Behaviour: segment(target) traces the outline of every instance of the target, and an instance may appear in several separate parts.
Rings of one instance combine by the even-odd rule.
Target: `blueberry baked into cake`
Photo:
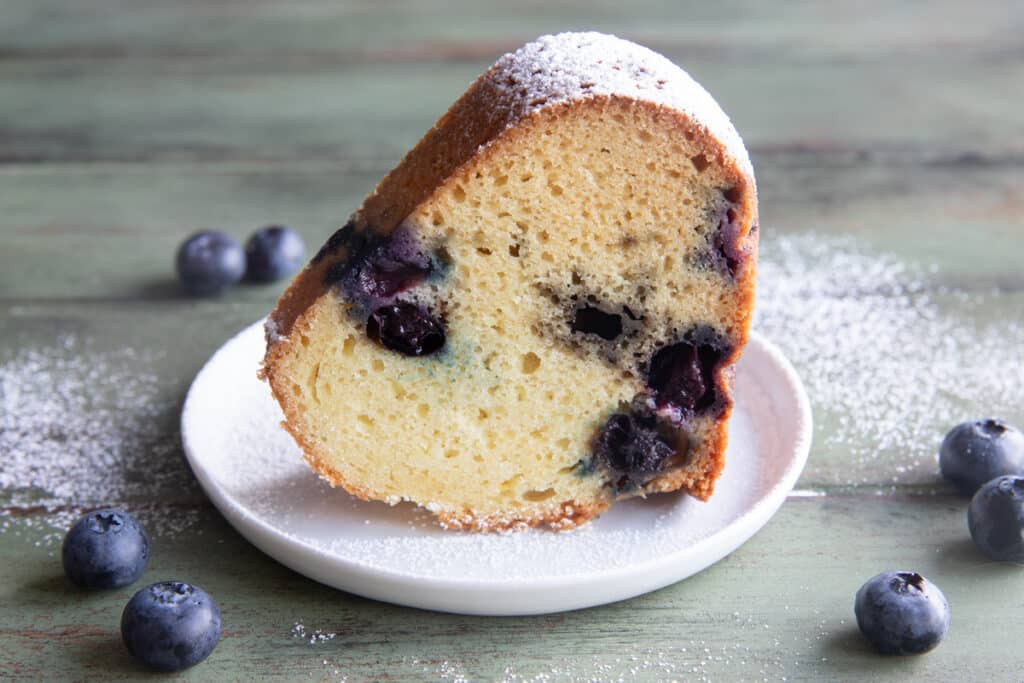
[[[542,524],[566,529],[591,519],[620,499],[681,489],[706,500],[723,468],[734,365],[746,341],[753,303],[757,240],[757,202],[752,167],[738,133],[708,92],[666,58],[633,43],[597,33],[567,33],[539,39],[505,56],[480,77],[368,197],[346,225],[334,234],[287,290],[266,323],[268,346],[262,372],[310,466],[328,481],[363,499],[414,502],[432,511],[449,529],[502,530]]]

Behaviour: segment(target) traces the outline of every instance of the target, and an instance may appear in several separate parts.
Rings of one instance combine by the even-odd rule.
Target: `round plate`
[[[711,565],[741,545],[768,521],[792,489],[807,458],[811,436],[811,415],[807,397],[793,368],[775,346],[754,333],[738,365],[726,466],[711,500],[703,503],[684,494],[664,494],[621,502],[593,523],[572,532],[533,530],[508,534],[481,534],[447,531],[437,525],[430,514],[412,505],[361,501],[321,481],[307,467],[296,444],[280,426],[282,415],[266,384],[255,377],[265,349],[261,322],[240,332],[213,355],[191,385],[181,417],[184,450],[203,488],[231,524],[258,548],[285,565],[319,582],[370,598],[427,609],[482,615],[540,614],[587,607],[628,598],[674,583]]]

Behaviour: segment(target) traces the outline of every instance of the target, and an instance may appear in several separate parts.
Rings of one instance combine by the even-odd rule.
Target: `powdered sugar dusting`
[[[307,627],[301,622],[295,622],[292,627],[291,632],[292,637],[296,639],[306,640],[311,645],[318,645],[332,640],[338,635],[334,632],[318,628],[307,630]]]
[[[196,515],[181,511],[153,513],[147,509],[154,501],[198,502],[202,496],[181,456],[176,426],[177,404],[162,389],[158,376],[144,370],[161,356],[156,352],[127,349],[96,350],[90,341],[64,334],[47,347],[22,349],[0,365],[0,453],[4,457],[0,475],[5,517],[22,508],[42,508],[50,514],[34,519],[55,529],[51,534],[40,535],[48,544],[57,541],[80,510],[111,505],[125,505],[139,514],[151,533],[172,532],[193,524]],[[6,519],[0,528],[8,528]]]
[[[753,176],[752,167],[746,150],[734,126],[709,93],[683,70],[663,56],[649,49],[614,36],[593,32],[583,32],[544,36],[500,58],[484,78],[499,96],[495,106],[508,109],[510,124],[543,107],[563,102],[602,96],[617,96],[646,101],[683,112],[707,127],[748,175]]]
[[[1020,315],[1020,294],[995,291],[976,293],[936,286],[939,275],[934,268],[906,263],[895,256],[869,249],[853,239],[805,233],[764,239],[754,326],[781,346],[800,373],[813,403],[816,427],[815,450],[803,480],[819,485],[852,485],[939,484],[935,453],[944,433],[957,422],[988,416],[1024,422],[1024,327]],[[1017,314],[992,319],[991,312],[1009,309]]]
[[[793,483],[806,454],[807,422],[795,387],[766,346],[752,342],[738,372],[727,464],[715,496],[707,504],[680,493],[623,501],[591,525],[566,533],[538,530],[506,534],[462,533],[442,530],[429,513],[408,503],[394,506],[360,500],[330,488],[310,471],[293,439],[280,427],[281,411],[265,384],[257,380],[255,370],[265,347],[260,325],[251,326],[225,345],[197,377],[183,411],[183,440],[197,474],[228,516],[257,543],[267,542],[284,563],[301,562],[329,583],[371,597],[396,600],[396,591],[405,590],[404,604],[491,614],[568,609],[641,592],[637,584],[609,578],[657,564],[645,572],[648,589],[674,581],[702,568],[736,546],[768,519]],[[564,591],[555,586],[570,578],[578,590]],[[547,581],[553,582],[544,592],[537,587]],[[424,591],[423,581],[437,582]],[[610,591],[615,597],[594,597]]]

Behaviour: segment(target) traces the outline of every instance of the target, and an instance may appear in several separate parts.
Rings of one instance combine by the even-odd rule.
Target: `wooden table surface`
[[[0,15],[0,680],[147,680],[118,641],[119,613],[134,588],[87,595],[68,585],[60,570],[61,532],[80,511],[115,503],[137,511],[153,535],[153,556],[143,581],[177,578],[201,584],[220,602],[224,637],[209,660],[179,677],[184,680],[791,680],[1020,680],[1020,643],[1024,633],[1024,568],[985,561],[966,536],[965,503],[938,478],[933,454],[944,432],[958,420],[994,414],[1024,424],[1024,7],[1018,2],[771,3],[743,2],[377,2],[197,0],[2,0]],[[178,296],[171,267],[176,244],[197,228],[220,228],[239,236],[275,220],[297,227],[311,246],[322,241],[473,78],[503,52],[540,34],[573,28],[603,29],[650,45],[684,66],[719,99],[750,147],[760,187],[764,261],[757,327],[781,343],[806,381],[816,415],[815,444],[798,488],[764,530],[719,564],[684,582],[635,599],[594,609],[530,618],[473,618],[395,607],[329,589],[284,568],[245,542],[206,501],[182,462],[176,421],[184,392],[204,360],[231,334],[268,311],[282,287],[242,287],[217,300],[193,301]],[[854,591],[875,572],[905,568],[918,570],[944,588],[954,619],[947,641],[927,657],[889,658],[874,655],[857,634],[852,609]]]

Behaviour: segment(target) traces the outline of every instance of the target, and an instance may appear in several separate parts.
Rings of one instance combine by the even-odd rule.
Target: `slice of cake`
[[[706,500],[724,465],[733,368],[747,337],[753,302],[757,240],[756,192],[751,163],[736,131],[709,93],[667,59],[634,43],[592,32],[543,37],[502,58],[476,81],[364,202],[345,226],[332,236],[283,296],[267,322],[268,345],[263,372],[285,414],[285,423],[316,473],[360,498],[422,504],[453,529],[498,530],[541,524],[564,529],[590,519],[622,498],[681,489]]]

